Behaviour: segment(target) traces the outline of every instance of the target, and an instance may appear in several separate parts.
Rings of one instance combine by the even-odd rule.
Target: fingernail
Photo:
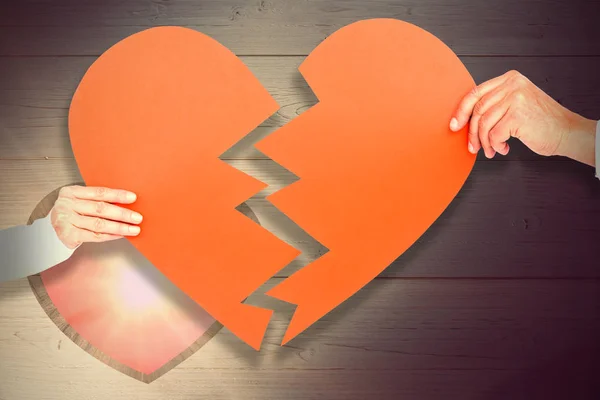
[[[450,129],[454,131],[456,131],[458,128],[458,122],[456,118],[452,118],[450,122]]]
[[[134,222],[141,222],[143,218],[141,214],[135,212],[133,213],[132,214],[132,218]]]
[[[129,232],[132,234],[136,235],[140,233],[140,227],[136,226],[130,226],[129,228]]]
[[[475,154],[475,150],[472,144],[472,143],[469,142],[468,144],[468,148],[469,152],[472,152],[470,153]]]
[[[127,192],[126,199],[129,201],[135,201],[137,197],[136,194],[135,194],[131,192]]]

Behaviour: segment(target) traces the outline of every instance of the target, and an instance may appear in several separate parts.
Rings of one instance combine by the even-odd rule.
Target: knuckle
[[[51,218],[51,225],[52,227],[55,231],[59,229],[60,228],[60,224],[56,218]]]
[[[102,187],[98,187],[96,188],[95,189],[95,193],[98,198],[103,198],[105,196],[106,192],[106,188]]]
[[[523,75],[517,72],[514,76],[513,74],[512,80],[520,87],[524,86],[528,81],[528,79]]]
[[[478,137],[477,133],[478,127],[478,122],[476,123],[472,120],[471,125],[470,123],[468,135],[472,137],[472,138],[476,138]]]
[[[67,207],[68,201],[64,198],[58,198],[54,205],[54,210],[55,208],[56,212],[64,211]]]
[[[475,115],[482,116],[486,105],[484,100],[477,102],[474,107],[473,111]]]
[[[478,123],[479,131],[481,132],[485,130],[489,123],[489,117],[485,115],[484,115],[482,116],[481,116]]]
[[[63,208],[59,207],[55,206],[51,211],[50,219],[51,221],[52,226],[55,227],[64,225],[65,221],[68,221],[69,217],[71,214],[66,210]]]
[[[489,134],[490,141],[494,141],[500,134],[500,129],[496,124],[496,126],[490,129]]]
[[[468,134],[476,137],[478,125],[478,117],[476,118],[472,118],[470,121],[469,125],[469,129]]]
[[[96,232],[100,231],[104,226],[105,225],[105,221],[103,219],[99,218],[95,218],[93,222],[93,227]]]
[[[490,144],[494,147],[498,146],[501,142],[499,139],[499,136],[497,130],[493,129],[492,129],[489,134],[489,138]]]
[[[75,198],[70,198],[72,199],[65,199],[61,205],[63,211],[69,212],[76,209],[80,209],[83,205],[83,201]]]
[[[61,224],[57,221],[53,221],[51,224],[58,237],[61,238],[64,236],[64,230],[62,224]]]
[[[57,217],[59,216],[51,216],[50,220],[51,224],[51,225],[55,230],[61,228],[62,224],[60,218]]]
[[[65,187],[67,186],[60,188],[58,195],[60,199],[61,198],[66,197],[70,195],[71,189],[70,187]]]
[[[526,99],[526,98],[525,94],[521,91],[515,91],[513,95],[513,102],[517,104],[517,105],[521,105],[525,103]]]
[[[521,75],[515,78],[515,79],[517,83],[520,87],[522,87],[526,85],[528,81],[527,80],[524,76]]]
[[[461,103],[457,109],[456,118],[460,120],[461,119],[468,119],[471,115],[470,111],[465,103]]]
[[[96,213],[99,215],[104,215],[108,206],[109,205],[105,202],[101,201],[100,202],[96,202]]]

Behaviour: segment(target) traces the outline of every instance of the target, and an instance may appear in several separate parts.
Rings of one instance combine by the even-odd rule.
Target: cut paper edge
[[[340,29],[322,42],[300,66],[300,71],[320,102],[255,145],[257,149],[299,177],[299,180],[267,197],[271,203],[330,251],[306,266],[269,291],[266,295],[298,305],[283,339],[285,344],[365,286],[413,244],[440,216],[463,186],[475,162],[475,156],[467,151],[466,128],[459,132],[450,132],[449,121],[460,100],[474,85],[473,79],[456,55],[436,37],[416,26],[394,19],[376,19],[356,22]],[[423,177],[425,183],[411,178],[412,174]],[[411,209],[406,211],[395,204],[404,204]],[[419,132],[429,132],[430,136],[418,137]],[[402,184],[413,185],[405,191]]]
[[[258,350],[273,311],[245,305],[242,301],[276,273],[298,256],[298,251],[268,231],[239,215],[235,207],[267,186],[218,159],[222,154],[278,110],[279,106],[245,65],[231,52],[213,39],[195,30],[177,27],[158,27],[139,32],[117,43],[95,61],[81,81],[73,98],[69,114],[69,128],[72,146],[81,174],[88,185],[127,189],[138,194],[138,200],[130,207],[143,214],[142,234],[128,240],[174,283],[242,340]],[[179,265],[215,265],[208,274],[191,269],[183,270]],[[172,212],[173,207],[188,216],[186,222]],[[204,211],[201,218],[192,211],[199,207]]]

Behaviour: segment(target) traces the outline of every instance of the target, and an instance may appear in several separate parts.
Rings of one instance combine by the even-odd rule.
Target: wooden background
[[[597,362],[600,352],[600,188],[592,168],[560,158],[540,158],[515,142],[509,156],[490,160],[480,157],[462,192],[429,231],[405,254],[368,286],[285,347],[278,346],[293,308],[255,294],[252,303],[277,309],[260,354],[239,341],[225,329],[181,365],[148,386],[99,362],[66,338],[43,312],[26,280],[0,284],[0,400],[75,399],[494,399],[600,398]],[[454,0],[250,0],[73,0],[3,2],[0,14],[0,229],[25,223],[37,203],[55,188],[81,180],[70,148],[66,126],[69,102],[79,80],[97,56],[117,41],[137,31],[156,25],[182,25],[207,33],[237,53],[281,104],[281,110],[225,155],[228,162],[272,186],[247,202],[264,226],[304,252],[301,258],[260,290],[264,291],[321,253],[325,250],[265,201],[265,195],[294,181],[295,176],[251,149],[251,144],[312,106],[316,99],[296,69],[303,59],[324,37],[352,21],[376,17],[392,17],[414,23],[437,35],[458,54],[478,83],[516,68],[566,106],[590,118],[600,119],[600,8],[595,1],[496,0],[486,1]]]

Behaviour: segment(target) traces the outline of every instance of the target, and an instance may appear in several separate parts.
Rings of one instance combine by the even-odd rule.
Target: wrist
[[[591,166],[595,166],[595,145],[596,139],[597,121],[591,120],[570,111],[566,117],[566,124],[567,128],[563,135],[557,150],[557,155],[567,157]]]
[[[68,258],[73,254],[76,248],[72,249],[62,242],[62,241],[58,236],[52,224],[51,219],[51,212],[46,217],[39,219],[34,222],[39,224],[46,244],[51,251],[51,254],[61,260]]]

